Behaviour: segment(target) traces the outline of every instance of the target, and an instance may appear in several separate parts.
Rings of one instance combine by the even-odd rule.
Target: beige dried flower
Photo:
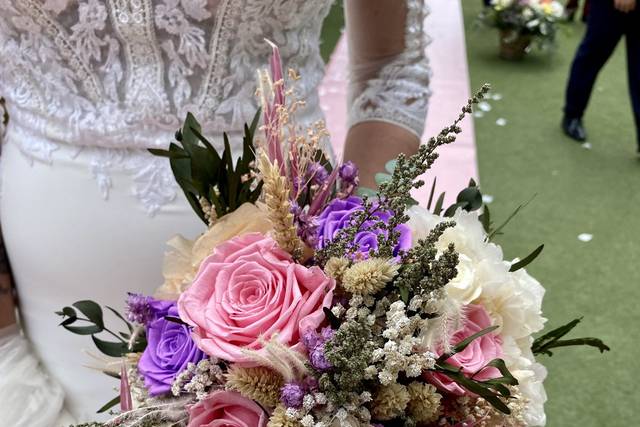
[[[400,266],[391,260],[378,258],[372,258],[359,262],[348,268],[344,273],[342,279],[342,287],[349,293],[362,295],[372,295],[383,289],[390,282],[391,282],[398,272]]]
[[[280,174],[280,170],[278,166],[271,163],[264,152],[259,159],[259,168],[262,174],[264,184],[263,189],[268,215],[274,227],[273,236],[281,248],[290,253],[296,258],[301,257],[303,250],[303,245],[297,234],[296,228],[294,224],[294,216],[291,212],[290,192],[287,179]]]
[[[226,387],[231,390],[236,391],[248,398],[256,401],[266,407],[274,408],[279,402],[280,390],[284,384],[283,378],[275,372],[265,367],[258,367],[246,368],[234,366],[228,371]]]
[[[286,414],[286,408],[282,405],[280,405],[275,408],[267,424],[267,427],[302,427],[302,425],[299,421],[292,419],[288,418]]]
[[[325,273],[330,277],[338,281],[342,281],[344,274],[349,266],[350,262],[348,259],[344,258],[332,257],[327,262],[324,269]]]
[[[408,413],[419,425],[431,423],[437,419],[440,413],[441,407],[440,402],[442,397],[433,385],[419,382],[412,382],[407,388],[410,396],[410,400],[407,407]]]
[[[393,419],[403,415],[410,400],[410,396],[406,386],[400,384],[394,383],[387,386],[384,386],[379,389],[374,398],[371,412],[374,419],[384,421]]]

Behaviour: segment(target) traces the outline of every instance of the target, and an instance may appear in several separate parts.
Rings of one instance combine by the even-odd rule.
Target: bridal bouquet
[[[244,150],[235,163],[225,135],[225,150],[220,154],[201,132],[198,122],[190,115],[168,150],[151,150],[154,154],[168,158],[178,183],[208,230],[194,242],[178,236],[170,241],[164,272],[166,280],[153,297],[129,293],[125,315],[106,307],[125,326],[123,333],[106,328],[102,307],[93,301],[79,301],[61,310],[62,326],[73,333],[89,335],[108,359],[103,371],[120,380],[120,394],[101,410],[121,406],[103,426],[361,427],[420,426],[533,426],[545,424],[545,369],[535,358],[567,345],[592,345],[603,351],[609,348],[595,338],[563,339],[579,323],[579,319],[535,338],[544,325],[541,309],[544,288],[523,269],[542,251],[542,246],[522,260],[505,261],[500,247],[491,241],[505,226],[494,226],[477,185],[473,182],[460,193],[455,204],[443,210],[443,198],[432,195],[425,206],[418,206],[409,193],[424,183],[418,179],[437,159],[437,147],[454,141],[461,120],[488,89],[473,98],[454,122],[410,157],[401,156],[388,164],[376,193],[358,188],[358,170],[350,162],[332,166],[318,147],[326,132],[320,124],[301,132],[295,127],[295,111],[301,102],[285,86],[278,54],[275,48],[270,71],[259,72],[263,124],[258,128],[258,116],[245,129]]]
[[[490,5],[480,15],[479,20],[486,25],[499,29],[501,41],[501,55],[509,59],[515,59],[521,57],[530,47],[533,40],[537,41],[540,47],[545,48],[554,45],[557,28],[557,22],[564,14],[564,6],[559,0],[492,0]]]

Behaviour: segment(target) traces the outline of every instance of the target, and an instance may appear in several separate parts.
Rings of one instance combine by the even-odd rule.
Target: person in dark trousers
[[[591,0],[586,33],[583,40],[578,49],[573,62],[566,91],[566,95],[562,128],[568,136],[578,141],[586,141],[587,135],[582,120],[596,79],[599,72],[611,55],[622,37],[626,36],[627,61],[628,69],[628,82],[635,119],[638,142],[638,152],[640,156],[640,12],[635,0]]]

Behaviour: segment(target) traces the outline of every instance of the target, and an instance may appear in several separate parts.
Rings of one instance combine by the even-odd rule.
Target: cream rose
[[[169,249],[166,253],[163,266],[164,283],[156,292],[154,296],[159,299],[177,300],[180,294],[190,286],[203,260],[212,253],[217,246],[235,237],[248,233],[257,232],[265,234],[273,228],[265,212],[260,206],[249,203],[245,203],[233,212],[219,219],[215,224],[196,240],[192,241],[181,236],[176,236],[167,242]]]

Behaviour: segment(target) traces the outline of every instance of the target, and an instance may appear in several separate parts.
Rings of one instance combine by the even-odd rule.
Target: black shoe
[[[565,134],[571,138],[579,142],[584,142],[587,138],[586,132],[582,122],[582,118],[571,118],[565,116],[562,121],[562,128]]]

